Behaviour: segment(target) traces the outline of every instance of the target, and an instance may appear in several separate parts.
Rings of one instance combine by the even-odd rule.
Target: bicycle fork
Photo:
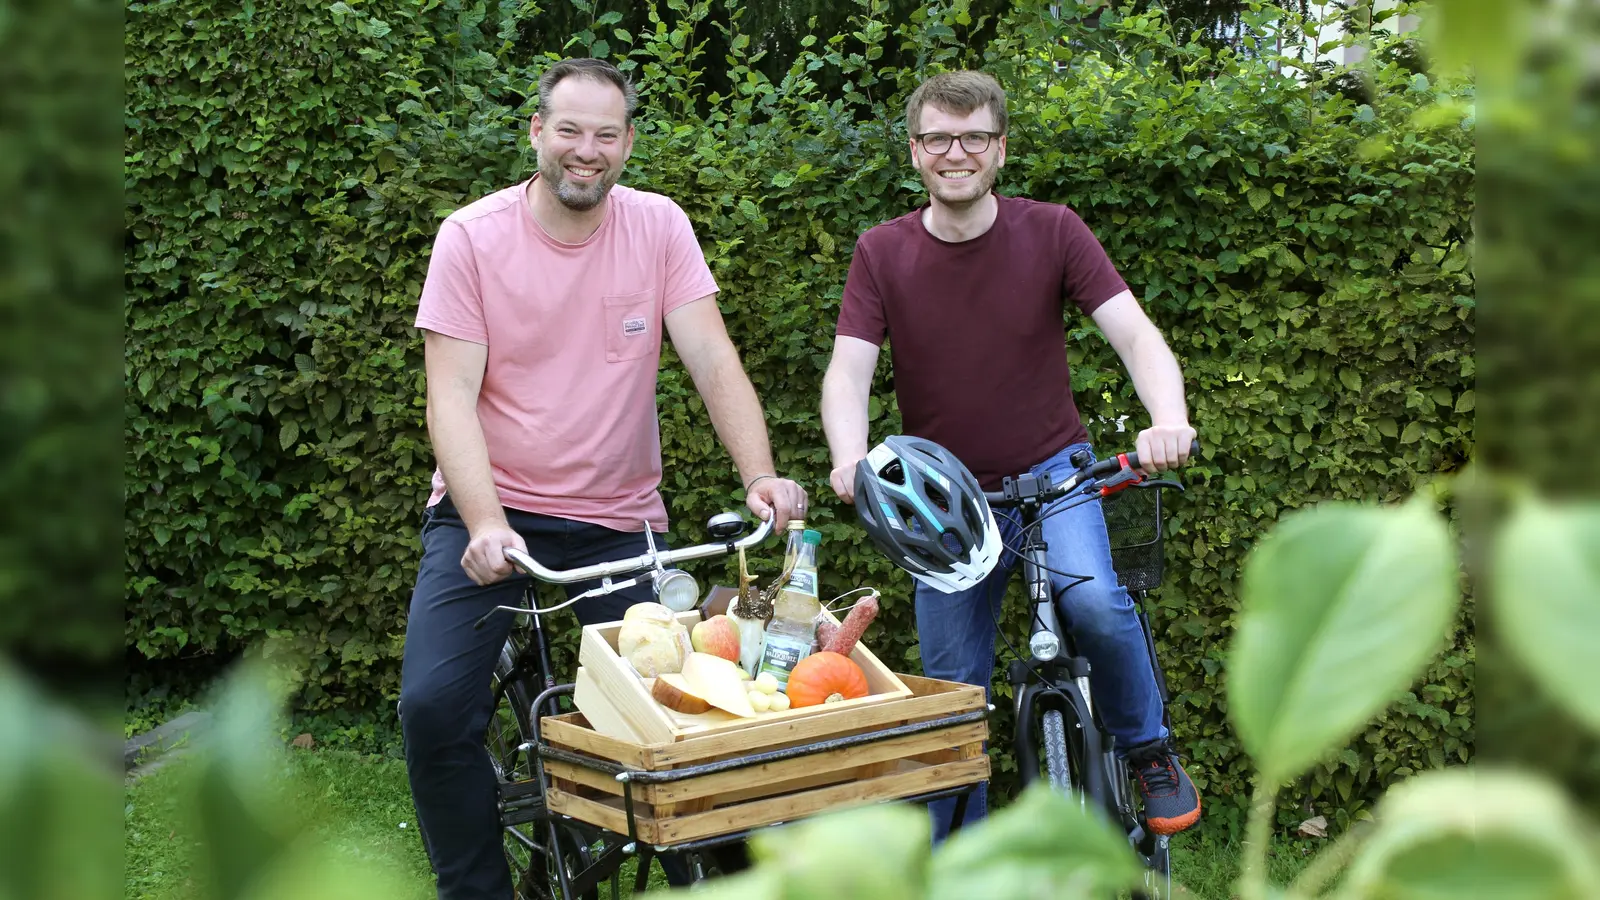
[[[1087,659],[1070,654],[1059,621],[1045,559],[1046,546],[1043,540],[1034,536],[1023,549],[1022,557],[1031,610],[1029,648],[1032,661],[1014,661],[1007,671],[1015,699],[1018,764],[1026,783],[1039,771],[1038,744],[1035,723],[1036,707],[1054,708],[1066,715],[1067,741],[1083,751],[1069,754],[1079,759],[1081,784],[1075,787],[1088,798],[1100,804],[1111,789],[1103,763],[1106,753],[1098,728],[1094,724]],[[1054,673],[1066,673],[1070,678],[1060,681],[1049,676]],[[1043,680],[1034,673],[1043,668]]]

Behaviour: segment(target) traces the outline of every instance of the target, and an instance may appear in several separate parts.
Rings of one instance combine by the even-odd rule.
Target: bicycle
[[[496,665],[493,682],[495,711],[485,740],[498,778],[499,808],[507,856],[518,900],[598,900],[600,885],[610,879],[612,900],[619,896],[621,868],[630,856],[638,859],[633,892],[645,890],[651,857],[668,852],[682,862],[682,871],[691,883],[744,868],[748,863],[743,852],[745,839],[761,825],[667,846],[653,846],[636,837],[633,792],[625,787],[626,825],[613,832],[551,810],[545,760],[583,767],[626,784],[662,784],[858,747],[986,720],[986,709],[890,724],[843,736],[830,736],[661,772],[635,771],[614,763],[575,754],[541,739],[541,720],[561,714],[560,701],[574,698],[575,684],[557,684],[542,616],[591,597],[631,586],[648,577],[655,597],[676,612],[687,612],[699,601],[698,590],[689,574],[665,567],[677,562],[730,554],[758,545],[772,534],[771,522],[763,522],[752,535],[740,538],[747,525],[737,513],[724,513],[710,519],[707,527],[715,542],[673,551],[657,551],[652,537],[643,555],[566,571],[552,571],[520,551],[506,550],[507,559],[533,579],[524,595],[525,607],[498,606],[478,621],[480,626],[492,615],[509,613],[529,616],[530,624],[513,630]],[[536,584],[581,582],[601,578],[601,585],[555,606],[540,609],[536,604]],[[974,782],[899,798],[916,804],[951,796],[956,800],[955,820],[958,828]],[[636,577],[615,583],[612,578],[637,573]]]
[[[1113,566],[1135,605],[1164,708],[1169,698],[1165,676],[1158,662],[1143,599],[1162,579],[1160,490],[1183,488],[1176,482],[1143,477],[1136,453],[1119,454],[1095,463],[1087,451],[1078,451],[1070,460],[1076,470],[1057,485],[1049,474],[1005,477],[1001,491],[984,493],[993,510],[1015,509],[1021,517],[1021,545],[1017,548],[1031,610],[1028,659],[1012,648],[1018,657],[1008,665],[1007,676],[1015,697],[1016,729],[1012,740],[1024,788],[1042,776],[1057,788],[1076,796],[1086,809],[1092,803],[1119,825],[1146,868],[1145,890],[1134,895],[1161,899],[1171,897],[1170,838],[1147,831],[1137,804],[1132,773],[1100,719],[1091,695],[1088,661],[1078,654],[1069,634],[1059,626],[1040,525],[1047,516],[1099,499],[1112,502],[1102,504],[1113,537]],[[1153,497],[1153,515],[1147,516],[1122,493],[1136,487],[1134,494]],[[1136,539],[1117,545],[1114,537],[1132,533]],[[1197,440],[1190,454],[1200,452]]]
[[[573,685],[558,685],[542,617],[592,597],[634,586],[648,578],[654,597],[676,613],[690,610],[699,600],[698,587],[688,572],[668,567],[680,562],[731,554],[757,546],[773,534],[770,519],[742,539],[747,526],[738,512],[714,515],[706,525],[713,542],[675,550],[658,551],[648,527],[646,554],[569,570],[550,570],[523,552],[508,547],[505,558],[530,579],[522,607],[499,606],[478,621],[480,627],[492,614],[526,615],[527,623],[513,629],[495,667],[493,685],[495,709],[485,741],[498,778],[500,819],[517,900],[598,900],[598,886],[609,878],[616,898],[621,865],[640,848],[596,828],[549,812],[544,801],[544,779],[538,751],[540,718],[561,713],[561,697],[571,698]],[[600,579],[601,585],[557,605],[541,608],[536,605],[538,583],[568,584]],[[703,880],[711,870],[737,867],[739,861],[695,852],[685,861],[694,881]],[[635,892],[644,890],[650,859],[648,851],[639,860]]]

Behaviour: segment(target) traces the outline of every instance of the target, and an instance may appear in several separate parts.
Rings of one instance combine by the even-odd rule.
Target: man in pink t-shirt
[[[645,553],[646,531],[667,528],[656,404],[656,380],[663,335],[669,335],[738,471],[751,511],[779,526],[805,513],[805,492],[775,472],[761,406],[727,334],[715,298],[717,288],[684,212],[668,198],[615,185],[632,148],[635,90],[613,66],[600,60],[568,60],[551,67],[540,81],[540,105],[529,130],[539,165],[534,178],[471,203],[445,219],[436,240],[415,323],[425,334],[428,426],[438,464],[422,530],[423,555],[409,613],[402,677],[401,708],[408,771],[425,843],[437,875],[440,898],[510,898],[513,890],[497,824],[496,777],[482,743],[493,706],[491,675],[512,624],[509,616],[494,617],[479,631],[472,624],[498,605],[515,605],[523,585],[503,555],[508,547],[523,550],[555,569]],[[582,624],[620,619],[627,605],[652,598],[646,585],[577,603],[574,610]],[[569,597],[593,586],[570,585]]]

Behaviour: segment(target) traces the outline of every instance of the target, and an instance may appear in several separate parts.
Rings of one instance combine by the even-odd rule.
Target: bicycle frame
[[[1136,454],[1124,454],[1095,463],[1073,459],[1077,471],[1055,486],[1049,474],[1006,477],[1002,491],[985,495],[990,503],[1017,511],[1021,543],[1018,549],[1030,612],[1028,657],[1011,661],[1006,672],[1015,698],[1014,749],[1025,785],[1039,777],[1040,763],[1035,722],[1053,707],[1073,723],[1064,736],[1069,769],[1081,805],[1095,804],[1119,821],[1132,847],[1150,867],[1161,859],[1160,872],[1170,880],[1167,858],[1169,837],[1147,833],[1132,795],[1129,774],[1114,737],[1107,733],[1092,700],[1089,662],[1078,654],[1070,634],[1060,627],[1041,524],[1046,517],[1132,487],[1182,487],[1173,482],[1147,481],[1136,471],[1139,465]],[[1153,638],[1142,602],[1143,591],[1131,591],[1163,706],[1168,698],[1165,678],[1155,654]],[[1190,452],[1200,452],[1197,441]]]

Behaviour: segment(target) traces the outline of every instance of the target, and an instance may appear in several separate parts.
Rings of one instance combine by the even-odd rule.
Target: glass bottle
[[[789,674],[797,663],[811,652],[815,636],[815,620],[821,609],[818,593],[818,575],[817,560],[821,533],[811,530],[790,530],[791,551],[794,561],[787,580],[778,593],[773,605],[773,617],[766,630],[760,672],[768,672],[776,678],[781,690],[786,688]]]

